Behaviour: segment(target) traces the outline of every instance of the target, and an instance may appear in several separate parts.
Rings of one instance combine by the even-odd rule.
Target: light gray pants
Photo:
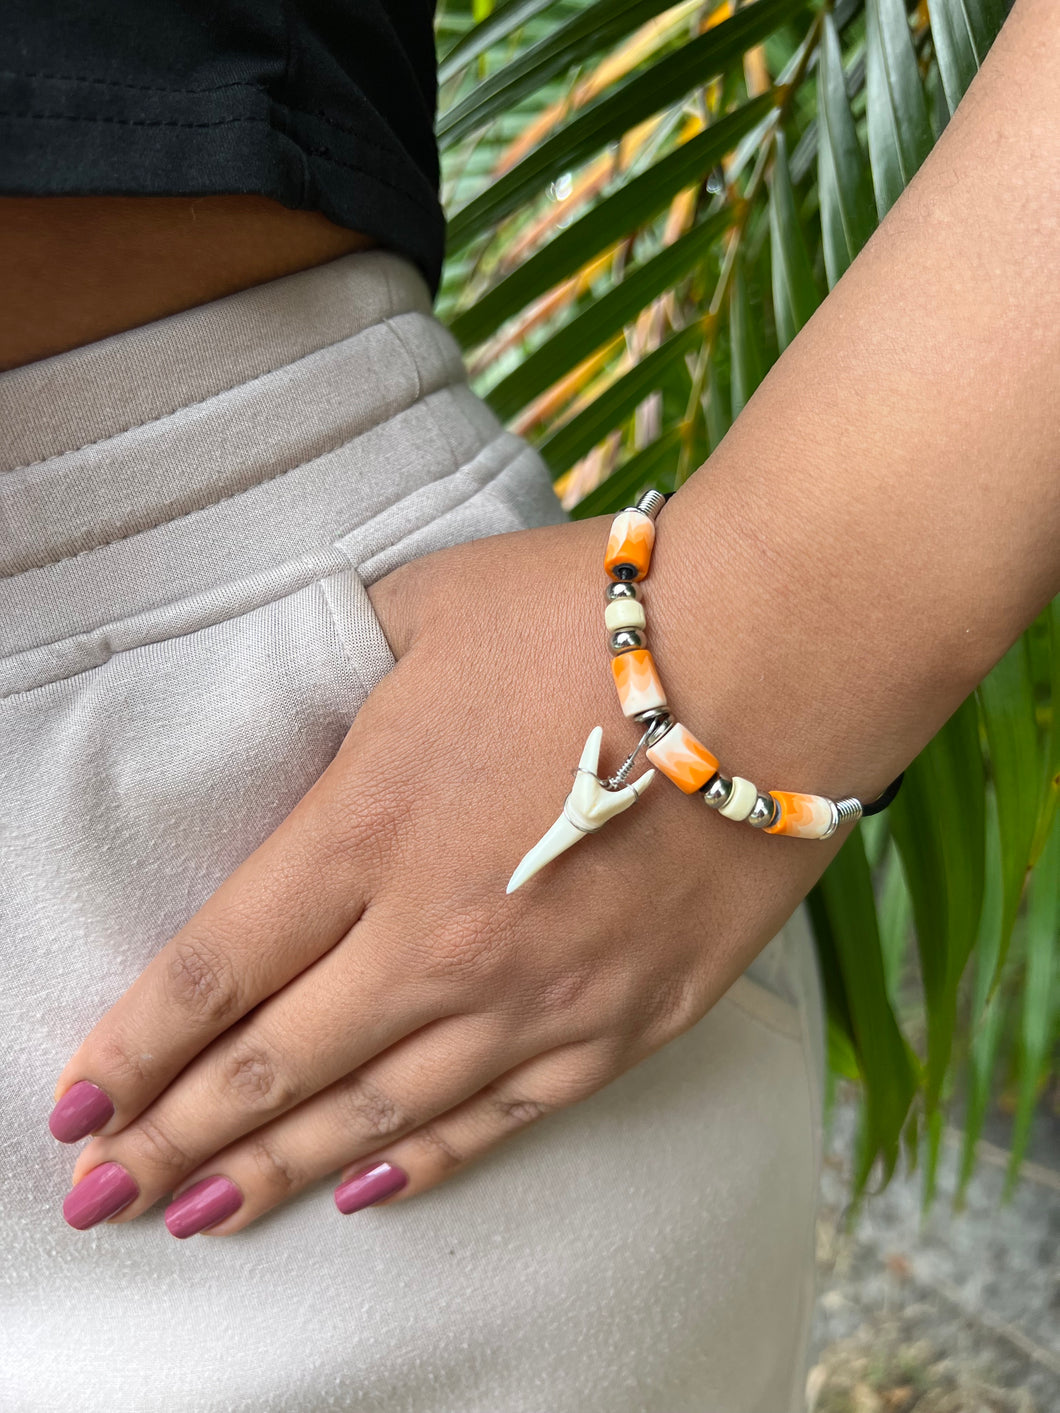
[[[331,759],[365,696],[394,663],[363,587],[397,565],[441,545],[563,518],[541,459],[469,390],[457,344],[433,315],[423,277],[400,256],[373,249],[0,377],[0,1408],[16,1413],[318,1413],[331,1409],[397,1413],[781,1413],[799,1408],[811,1294],[821,1060],[818,994],[803,910],[702,1022],[588,1100],[524,1130],[465,1172],[405,1205],[340,1218],[323,1183],[229,1240],[174,1242],[156,1209],[131,1225],[74,1232],[59,1215],[73,1159],[45,1127],[56,1074],[84,1035],[206,897],[276,826]]]

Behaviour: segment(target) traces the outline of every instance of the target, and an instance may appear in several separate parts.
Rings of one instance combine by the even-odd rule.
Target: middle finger
[[[137,1181],[139,1194],[122,1215],[131,1218],[144,1211],[207,1157],[316,1094],[425,1025],[460,1009],[458,998],[441,994],[440,986],[407,981],[396,991],[394,952],[367,917],[339,945],[215,1041],[132,1123],[117,1134],[95,1137],[80,1154],[74,1169],[75,1185],[93,1166],[117,1162]]]

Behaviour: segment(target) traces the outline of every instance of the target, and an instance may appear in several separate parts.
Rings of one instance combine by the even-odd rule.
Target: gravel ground
[[[938,1197],[928,1217],[922,1216],[919,1174],[896,1177],[884,1193],[867,1199],[850,1232],[844,1219],[855,1111],[849,1097],[838,1103],[824,1167],[818,1231],[819,1288],[807,1401],[813,1413],[1060,1413],[1060,1121],[1046,1112],[1040,1115],[1032,1157],[1009,1204],[1002,1204],[1006,1159],[1002,1121],[996,1122],[989,1143],[985,1141],[963,1213],[951,1208],[961,1135],[948,1132],[940,1164]]]

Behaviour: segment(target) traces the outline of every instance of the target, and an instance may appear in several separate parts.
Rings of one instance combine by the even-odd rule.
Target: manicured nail
[[[136,1198],[139,1193],[138,1185],[129,1173],[116,1162],[107,1162],[93,1169],[69,1192],[63,1203],[63,1215],[68,1224],[79,1230],[85,1230],[113,1216]]]
[[[178,1239],[186,1239],[220,1222],[239,1209],[243,1202],[243,1195],[234,1182],[222,1175],[213,1175],[203,1179],[186,1190],[167,1207],[164,1214],[164,1221],[170,1233]]]
[[[49,1118],[49,1127],[53,1136],[60,1141],[67,1143],[75,1142],[103,1126],[115,1112],[114,1105],[104,1091],[88,1081],[81,1081],[74,1084],[56,1104]]]
[[[402,1189],[408,1183],[408,1175],[397,1166],[382,1162],[361,1171],[335,1189],[334,1200],[340,1212],[349,1215]]]

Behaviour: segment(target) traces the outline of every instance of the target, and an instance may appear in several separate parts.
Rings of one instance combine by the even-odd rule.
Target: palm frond
[[[478,0],[441,6],[438,19],[443,197],[449,216],[446,274],[436,309],[463,345],[474,384],[500,416],[538,446],[574,516],[618,510],[649,482],[671,490],[703,463],[768,369],[847,268],[928,154],[1005,19],[1001,0],[851,0],[760,0],[667,4],[660,0]],[[905,1153],[921,1152],[928,1200],[945,1117],[964,1102],[966,1180],[990,1104],[1002,1087],[1015,1095],[1013,1174],[1024,1152],[1056,1036],[1060,913],[1060,599],[1038,620],[914,762],[890,817],[867,821],[844,846],[809,899],[829,1008],[829,1054],[836,1074],[859,1077],[865,1097],[859,1188],[878,1161],[885,1179]]]

